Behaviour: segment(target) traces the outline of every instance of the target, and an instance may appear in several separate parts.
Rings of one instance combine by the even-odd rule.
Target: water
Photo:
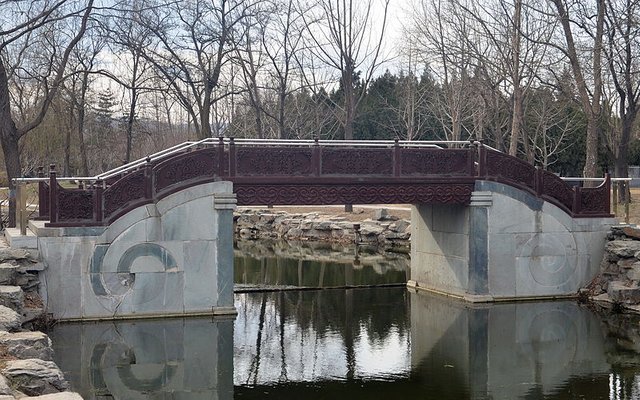
[[[239,315],[234,319],[173,319],[154,321],[58,325],[52,334],[57,361],[75,389],[87,399],[387,399],[412,397],[426,399],[640,399],[640,325],[638,319],[625,316],[602,318],[574,302],[523,303],[474,306],[397,287],[243,292],[234,296]],[[235,276],[251,287],[266,285],[270,290],[282,285],[318,286],[322,262],[326,263],[322,284],[337,286],[359,282],[356,276],[367,268],[367,263],[356,264],[351,281],[344,281],[345,269],[319,258],[319,252],[305,255],[302,280],[298,281],[298,262],[279,261],[285,271],[277,272],[278,260],[251,263],[261,257],[247,253],[246,271]],[[387,259],[385,268],[372,266],[368,274],[386,275],[402,268],[391,268]]]

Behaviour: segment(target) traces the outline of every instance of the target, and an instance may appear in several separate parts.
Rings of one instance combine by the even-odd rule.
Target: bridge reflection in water
[[[481,308],[400,288],[344,289],[236,294],[235,298],[239,313],[235,321],[206,319],[126,322],[57,326],[52,334],[58,362],[75,388],[87,399],[159,399],[242,398],[385,399],[409,396],[425,399],[633,399],[640,395],[635,381],[640,374],[640,358],[636,352],[621,351],[618,325],[610,323],[611,329],[590,311],[571,302],[501,304]]]
[[[322,288],[364,286],[399,285],[404,286],[407,280],[410,261],[408,254],[380,253],[373,249],[351,245],[314,242],[276,241],[239,241],[235,243],[234,268],[234,279],[237,291],[270,288],[274,289],[286,287]]]

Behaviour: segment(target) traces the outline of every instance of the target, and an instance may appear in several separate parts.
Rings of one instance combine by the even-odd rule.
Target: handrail
[[[602,181],[606,179],[606,177],[600,178],[591,178],[571,177],[561,177],[559,178],[565,181],[574,181],[589,182],[596,181],[594,182]],[[632,181],[633,178],[611,178],[609,179],[613,182],[620,181]]]
[[[187,141],[120,166],[93,176],[85,177],[56,177],[60,181],[75,181],[88,182],[103,181],[112,177],[134,170],[150,161],[157,161],[194,147],[205,145],[244,145],[293,146],[310,146],[351,147],[383,147],[398,146],[406,148],[426,148],[445,149],[440,145],[468,145],[481,142],[469,141],[444,141],[434,140],[420,141],[398,140],[333,140],[311,139],[261,139],[225,137],[211,137],[196,141]],[[14,182],[47,182],[49,177],[41,178],[13,178]],[[486,145],[482,146],[495,151],[500,151]]]
[[[431,201],[434,197],[429,190],[423,192],[423,182],[430,179],[439,185],[450,183],[461,189],[445,201],[459,201],[473,191],[473,182],[480,180],[501,182],[529,192],[554,204],[573,216],[586,217],[609,214],[608,192],[610,184],[608,175],[598,188],[577,188],[561,182],[562,178],[476,141],[409,141],[391,140],[375,141],[311,140],[289,139],[285,140],[232,138],[218,137],[182,143],[133,162],[91,177],[57,177],[54,165],[46,178],[40,167],[37,178],[17,178],[18,187],[29,182],[38,182],[42,209],[41,218],[49,217],[51,226],[88,226],[108,224],[131,209],[146,202],[155,201],[189,186],[219,179],[233,181],[245,201],[296,201],[302,200],[285,191],[277,195],[251,192],[248,187],[269,184],[269,176],[278,185],[283,185],[287,176],[293,176],[298,184],[306,179],[323,190],[330,190],[322,186],[345,183],[353,175],[370,176],[372,184],[385,184],[382,194],[368,195],[367,201],[379,198],[401,198],[407,201],[420,200]],[[416,185],[416,192],[401,191],[400,196],[390,187],[386,177],[399,178],[398,185]],[[76,181],[78,188],[59,186],[58,181]],[[567,178],[563,180],[588,180],[601,181],[601,178]],[[359,184],[366,181],[358,177]]]

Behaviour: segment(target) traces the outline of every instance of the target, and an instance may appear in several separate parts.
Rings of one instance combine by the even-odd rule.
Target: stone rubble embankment
[[[582,292],[588,296],[591,301],[606,308],[614,308],[620,311],[626,311],[640,313],[640,227],[623,225],[612,227],[607,237],[607,242],[605,246],[605,253],[601,265],[600,272]]]
[[[352,243],[357,241],[362,244],[374,245],[387,250],[408,251],[410,246],[410,221],[391,216],[385,209],[376,210],[373,219],[366,219],[360,222],[352,222],[343,217],[322,214],[317,212],[303,213],[289,213],[282,211],[249,209],[238,212],[234,215],[235,233],[238,238],[245,240],[270,239],[281,239],[303,241],[320,241],[338,243]]]
[[[62,372],[53,360],[53,351],[51,341],[46,334],[38,331],[31,331],[41,324],[47,325],[47,318],[38,291],[39,286],[38,273],[44,269],[44,265],[38,261],[37,251],[10,248],[4,241],[0,241],[0,400],[29,399],[56,400],[77,400],[82,398],[79,394],[67,391],[70,387]]]

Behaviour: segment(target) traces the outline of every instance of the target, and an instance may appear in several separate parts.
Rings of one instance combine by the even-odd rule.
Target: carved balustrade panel
[[[236,150],[236,174],[244,176],[260,176],[265,175],[288,176],[304,176],[312,174],[312,150],[308,148],[268,147],[241,147]]]
[[[177,156],[162,162],[153,168],[155,180],[155,189],[156,193],[176,185],[193,179],[200,178],[212,177],[218,169],[218,153],[216,149],[209,148],[194,151]]]
[[[446,150],[438,149],[424,149],[406,148],[401,150],[401,167],[402,175],[469,175],[469,170],[470,154],[468,150],[460,149],[450,149]]]
[[[50,209],[49,198],[50,194],[49,185],[47,182],[39,182],[39,217],[48,217],[50,214]]]
[[[473,183],[463,184],[367,184],[343,185],[236,185],[234,189],[239,205],[297,205],[301,204],[316,205],[326,205],[352,203],[365,204],[405,203],[410,204],[468,204],[474,187]]]
[[[606,215],[610,214],[609,189],[608,185],[604,184],[595,188],[582,188],[580,197],[581,203],[579,214],[591,214]]]
[[[566,211],[571,211],[573,206],[574,194],[575,193],[571,186],[554,174],[548,171],[543,171],[542,194],[557,200],[562,205],[566,207]]]
[[[322,175],[391,175],[393,171],[393,150],[390,148],[373,149],[369,148],[322,148]]]
[[[534,190],[535,186],[535,167],[524,161],[512,156],[494,151],[487,151],[487,175],[491,177],[501,177],[510,181],[518,185],[524,186]]]
[[[92,220],[94,219],[94,191],[81,189],[66,189],[58,186],[57,192],[58,204],[58,221],[61,222],[71,221]]]
[[[103,195],[104,201],[104,218],[106,219],[111,216],[117,211],[124,208],[129,204],[136,201],[145,199],[146,177],[145,179],[144,170],[138,170],[127,174],[104,191]]]

